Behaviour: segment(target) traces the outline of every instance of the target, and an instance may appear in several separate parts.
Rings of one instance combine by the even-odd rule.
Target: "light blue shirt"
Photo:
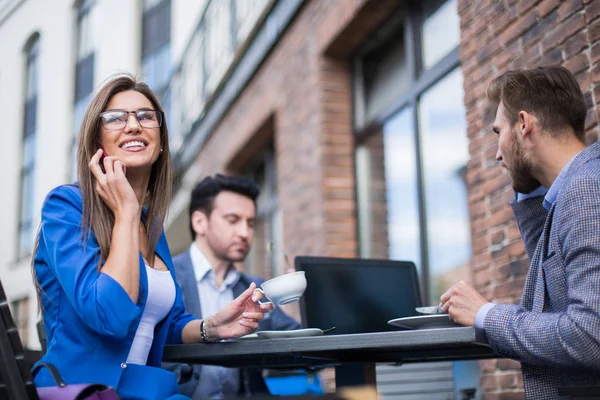
[[[239,280],[241,275],[235,268],[231,267],[226,274],[223,284],[219,288],[216,283],[216,277],[213,268],[207,259],[193,242],[189,250],[198,287],[202,316],[205,318],[215,314],[234,299],[232,288]],[[225,397],[233,397],[238,394],[240,387],[240,373],[238,368],[228,368],[217,366],[203,365],[200,371],[200,379],[196,391],[196,395],[203,399],[221,399]]]
[[[529,198],[544,195],[543,206],[545,209],[550,210],[552,206],[556,201],[558,195],[564,184],[564,179],[569,168],[575,158],[579,153],[576,154],[563,168],[549,189],[541,186],[529,194],[516,193],[516,201],[523,201]],[[484,321],[489,311],[494,305],[494,303],[487,303],[478,310],[475,320],[475,328],[483,330],[484,328]]]

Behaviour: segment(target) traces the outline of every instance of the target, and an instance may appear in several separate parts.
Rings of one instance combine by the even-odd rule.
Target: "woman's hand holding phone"
[[[88,166],[90,170],[96,179],[96,190],[99,195],[112,211],[116,218],[123,216],[132,216],[139,217],[140,205],[134,191],[126,177],[126,166],[119,160],[115,157],[106,155],[103,149],[99,148],[92,158]]]

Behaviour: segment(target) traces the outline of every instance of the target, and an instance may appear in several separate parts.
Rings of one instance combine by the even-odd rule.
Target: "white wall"
[[[2,156],[0,160],[0,186],[2,190],[0,203],[0,278],[10,301],[26,297],[30,297],[29,345],[34,348],[39,346],[35,326],[37,319],[37,302],[30,271],[30,256],[17,260],[17,245],[20,205],[20,176],[22,148],[25,79],[24,74],[26,62],[24,51],[28,40],[36,31],[40,34],[39,51],[39,78],[37,112],[37,134],[35,192],[35,226],[37,227],[41,206],[47,193],[55,186],[69,182],[70,176],[75,81],[77,2],[73,0],[11,0],[0,4],[0,109],[2,113]],[[111,75],[121,72],[130,72],[141,76],[141,34],[142,0],[95,0],[90,14],[93,46],[95,50],[94,85],[96,90]],[[171,46],[173,63],[178,64],[197,26],[207,0],[171,0]]]
[[[20,171],[22,152],[23,118],[25,78],[24,73],[26,62],[24,50],[28,39],[36,32],[40,33],[39,52],[39,74],[35,194],[36,228],[41,206],[47,193],[54,187],[68,182],[70,171],[70,148],[73,132],[73,104],[75,73],[76,25],[77,13],[75,0],[27,0],[20,2],[12,1],[3,5],[6,9],[0,8],[0,67],[0,109],[2,113],[2,156],[0,160],[0,186],[2,190],[0,203],[0,279],[10,301],[25,297],[30,297],[29,343],[31,347],[39,346],[35,324],[37,317],[37,302],[30,272],[30,256],[17,260],[20,191]],[[90,13],[95,53],[94,84],[96,91],[104,80],[118,72],[141,73],[141,27],[142,1],[96,0]],[[171,23],[180,43],[186,42],[183,26],[195,27],[195,23],[188,21],[195,13],[172,9],[172,16],[186,16],[186,24]],[[199,9],[201,5],[186,1],[173,1],[173,7],[182,7],[189,11],[190,4]]]
[[[22,147],[26,55],[24,51],[29,38],[36,32],[40,33],[39,50],[39,63],[40,67],[38,93],[36,166],[35,187],[35,209],[39,217],[39,209],[47,191],[58,184],[63,183],[66,176],[68,140],[72,130],[73,61],[71,57],[73,45],[72,0],[57,0],[50,2],[42,0],[30,0],[21,2],[0,24],[0,52],[2,59],[0,66],[0,108],[4,116],[2,126],[2,149],[3,155],[0,159],[0,186],[3,192],[0,199],[0,277],[9,300],[25,297],[31,298],[29,316],[37,315],[37,305],[30,272],[30,258],[17,259],[17,239],[20,205],[20,175]],[[37,339],[34,318],[30,318],[29,343],[35,346]]]

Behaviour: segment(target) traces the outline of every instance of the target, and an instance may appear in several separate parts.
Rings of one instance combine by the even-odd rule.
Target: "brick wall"
[[[354,141],[352,123],[351,68],[347,58],[397,5],[395,0],[321,0],[308,1],[276,47],[247,86],[203,148],[196,161],[204,175],[226,170],[232,166],[238,171],[245,166],[239,160],[249,159],[248,152],[256,151],[254,144],[256,134],[266,122],[272,119],[275,150],[277,162],[277,181],[280,206],[283,212],[284,247],[290,258],[299,255],[327,255],[352,257],[357,254],[354,160]]]
[[[508,203],[513,197],[509,177],[495,162],[496,137],[490,129],[496,110],[489,110],[485,98],[486,87],[493,78],[510,69],[552,64],[561,64],[574,73],[584,93],[589,112],[586,124],[586,137],[589,142],[597,141],[600,91],[600,31],[600,1],[582,0],[519,0],[458,0],[458,8],[461,24],[461,61],[464,78],[465,97],[471,158],[468,167],[469,199],[472,221],[474,279],[476,287],[490,300],[504,302],[518,302],[529,263]],[[481,362],[482,373],[481,386],[485,391],[483,399],[504,399],[523,398],[522,381],[518,363],[510,360],[490,360]]]

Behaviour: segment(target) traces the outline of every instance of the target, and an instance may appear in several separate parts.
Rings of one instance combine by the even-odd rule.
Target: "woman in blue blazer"
[[[111,79],[92,100],[81,126],[78,143],[78,184],[58,187],[51,191],[44,202],[33,265],[34,280],[37,285],[47,338],[47,351],[40,362],[54,363],[66,383],[101,383],[114,387],[123,399],[181,399],[174,374],[160,368],[164,344],[189,343],[237,337],[253,332],[271,306],[256,304],[261,296],[253,284],[240,296],[214,316],[200,320],[185,312],[179,288],[176,283],[171,257],[163,230],[163,224],[171,192],[171,161],[168,144],[168,133],[161,106],[149,87],[127,74]],[[55,385],[47,370],[41,369],[33,379],[38,387]]]

